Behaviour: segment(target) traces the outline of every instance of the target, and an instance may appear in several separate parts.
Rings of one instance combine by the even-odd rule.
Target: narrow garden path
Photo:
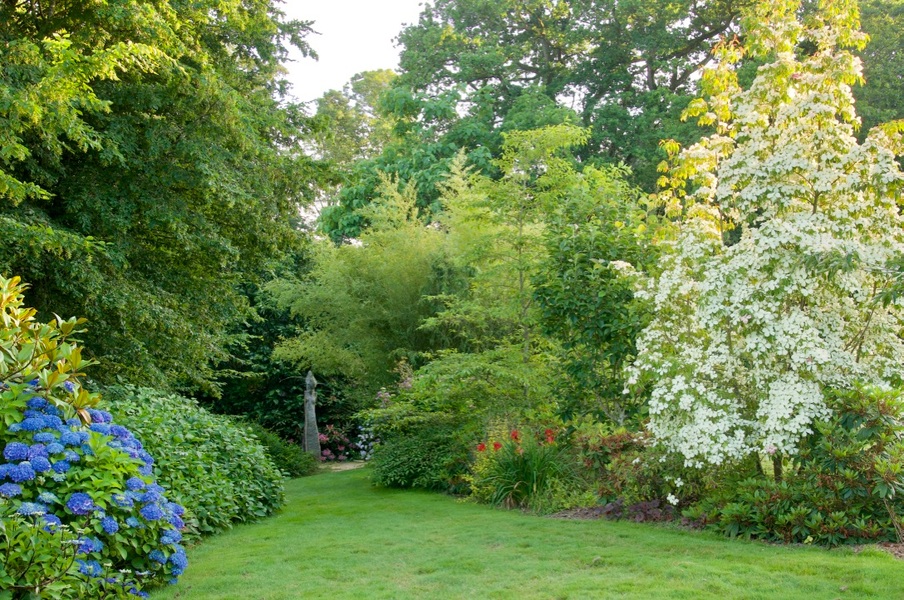
[[[877,549],[856,554],[848,549],[791,548],[723,539],[712,534],[621,522],[553,520],[464,503],[443,495],[373,488],[368,481],[369,468],[296,479],[287,483],[288,504],[280,515],[257,524],[239,527],[189,550],[190,567],[178,585],[153,593],[152,599],[221,600],[255,600],[420,598],[539,598],[610,598],[763,599],[904,598],[904,563]]]

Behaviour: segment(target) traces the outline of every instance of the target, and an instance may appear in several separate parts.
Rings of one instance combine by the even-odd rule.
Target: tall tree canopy
[[[86,316],[91,323],[87,343],[103,364],[96,376],[167,386],[204,387],[210,380],[210,361],[221,357],[228,324],[242,317],[244,303],[234,284],[240,279],[254,279],[295,235],[290,225],[316,166],[294,150],[307,122],[300,108],[283,102],[282,65],[290,43],[311,54],[304,38],[310,24],[286,19],[269,0],[179,2],[134,0],[41,3],[14,0],[0,3],[0,231],[5,242],[0,250],[0,272],[19,274],[34,284],[28,300],[41,310]]]
[[[383,170],[418,182],[421,207],[430,207],[440,196],[437,187],[458,149],[467,149],[470,163],[488,175],[499,175],[491,160],[501,149],[503,132],[530,129],[569,122],[590,128],[590,138],[581,151],[582,158],[631,166],[638,180],[651,186],[656,164],[662,159],[657,144],[663,136],[691,142],[699,134],[680,120],[680,114],[695,91],[693,74],[710,60],[712,43],[734,31],[743,0],[694,1],[534,0],[440,0],[425,7],[418,23],[405,28],[398,38],[402,47],[400,75],[382,104],[396,119],[400,142],[392,145],[362,173],[359,184],[343,192],[341,205],[326,213],[325,229],[353,235],[359,222],[348,215],[368,201],[379,180],[375,172]]]

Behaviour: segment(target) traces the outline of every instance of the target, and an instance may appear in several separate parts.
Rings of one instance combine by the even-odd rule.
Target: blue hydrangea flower
[[[55,533],[62,524],[60,518],[53,514],[49,513],[41,516],[45,524],[43,530],[51,533]]]
[[[103,435],[111,435],[111,427],[104,423],[92,423],[89,428],[93,431],[99,433]]]
[[[126,523],[129,527],[134,528],[140,528],[143,526],[137,518],[133,516],[134,517],[129,517],[126,519]]]
[[[55,504],[60,502],[58,497],[54,494],[48,491],[44,491],[39,494],[37,500],[45,504]]]
[[[71,468],[71,464],[66,460],[61,460],[52,464],[52,469],[55,473],[60,474],[68,472]]]
[[[133,500],[124,494],[114,494],[112,497],[112,501],[118,506],[124,508],[130,508],[134,506]]]
[[[167,558],[161,550],[156,549],[149,552],[149,558],[154,561],[161,564],[165,564],[167,562]]]
[[[64,446],[58,442],[52,442],[47,445],[46,448],[48,455],[54,455],[59,454],[65,452]]]
[[[71,463],[75,463],[79,462],[81,458],[79,454],[72,450],[67,450],[64,455],[66,460]]]
[[[80,559],[75,560],[79,566],[79,572],[90,577],[101,577],[103,574],[103,570],[100,564],[95,560],[84,561]]]
[[[86,515],[91,513],[98,508],[97,507],[89,495],[81,492],[77,492],[72,494],[66,504],[67,508],[75,515]]]
[[[57,437],[54,433],[50,432],[41,432],[34,434],[32,441],[43,444],[48,444],[53,443],[57,441]]]
[[[139,509],[139,514],[147,520],[150,521],[154,521],[162,519],[166,516],[163,511],[157,504],[149,504]]]
[[[76,390],[76,386],[70,381],[68,380],[63,382],[63,387],[67,393],[74,393]]]
[[[112,422],[112,416],[109,412],[101,410],[93,409],[89,408],[88,411],[89,414],[93,423],[102,423],[107,424]]]
[[[3,453],[4,458],[10,461],[18,461],[27,460],[29,446],[20,442],[10,442],[5,446]]]
[[[140,499],[141,502],[149,504],[159,502],[163,497],[161,493],[155,490],[149,489],[144,493]]]
[[[22,502],[16,512],[21,515],[28,516],[37,516],[46,514],[48,511],[47,507],[40,503],[28,502]]]
[[[110,516],[105,516],[101,521],[101,525],[104,531],[109,535],[115,534],[119,529],[119,525],[115,519]]]
[[[137,477],[132,477],[126,481],[126,488],[133,491],[145,489],[146,483],[141,479]]]
[[[16,465],[5,463],[0,465],[0,480],[7,478],[15,466]]]
[[[89,554],[95,552],[101,552],[104,547],[103,543],[97,538],[79,538],[78,542],[79,544],[77,554]]]
[[[36,473],[43,473],[51,470],[51,463],[47,458],[38,456],[30,460],[31,465],[33,469]]]
[[[33,388],[37,388],[38,387],[40,382],[38,378],[35,378],[26,383],[28,384],[27,385]]]
[[[114,425],[116,424],[110,426],[110,431],[112,435],[122,440],[127,440],[132,438],[132,436],[128,429],[120,425]]]
[[[21,486],[13,483],[5,483],[0,486],[0,497],[12,498],[20,495],[22,492]]]
[[[166,510],[177,516],[183,516],[185,512],[184,507],[174,502],[167,502],[165,505]]]
[[[169,562],[172,566],[171,571],[173,575],[181,575],[185,570],[188,564],[187,557],[184,550],[180,547],[176,552],[169,557]]]
[[[175,530],[166,530],[160,540],[162,544],[167,545],[171,545],[176,544],[182,540],[182,535],[179,531]]]
[[[185,527],[184,522],[179,515],[173,515],[168,518],[168,523],[174,527],[181,530]]]
[[[21,424],[19,423],[14,423],[8,427],[7,431],[10,433],[16,433],[22,430]]]
[[[43,444],[38,443],[31,446],[28,450],[27,456],[27,460],[31,460],[37,457],[47,458],[48,456],[46,448]]]
[[[81,438],[78,432],[72,431],[63,432],[60,438],[60,442],[67,446],[78,446],[82,444]]]
[[[152,465],[147,464],[140,467],[139,467],[138,471],[141,475],[148,476],[152,476],[153,474],[153,469]]]
[[[26,406],[31,409],[38,410],[45,408],[48,404],[47,400],[38,396],[34,396],[27,401]]]
[[[11,470],[8,476],[13,482],[20,483],[33,480],[36,475],[34,470],[29,462],[22,462]]]
[[[36,432],[53,426],[48,424],[47,417],[42,415],[43,416],[27,418],[20,422],[19,424],[22,431],[29,431]]]

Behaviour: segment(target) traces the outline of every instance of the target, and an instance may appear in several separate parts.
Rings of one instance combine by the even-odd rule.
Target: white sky
[[[329,89],[340,89],[354,75],[362,71],[397,67],[399,51],[392,40],[399,34],[404,24],[416,24],[424,0],[320,0],[316,2],[297,0],[286,0],[280,7],[290,19],[315,20],[313,27],[320,35],[312,35],[307,38],[319,57],[318,61],[292,56],[296,60],[287,64],[289,81],[293,83],[293,94],[298,101],[313,101]]]

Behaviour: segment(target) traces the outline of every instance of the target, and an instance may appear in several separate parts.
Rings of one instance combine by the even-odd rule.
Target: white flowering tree
[[[673,142],[665,145],[672,158],[661,167],[664,202],[680,224],[660,265],[662,272],[643,292],[655,307],[655,318],[638,340],[638,355],[628,381],[651,389],[650,427],[655,436],[692,465],[717,464],[758,452],[773,454],[793,453],[816,419],[828,415],[823,393],[830,386],[850,387],[855,381],[894,385],[904,379],[901,302],[883,303],[878,300],[893,282],[888,261],[904,253],[904,224],[899,205],[903,177],[894,157],[902,153],[902,122],[874,128],[860,145],[854,135],[859,124],[850,87],[861,80],[860,60],[850,52],[866,43],[859,29],[856,1],[827,0],[803,23],[797,17],[799,2],[780,0],[774,3],[758,3],[745,21],[745,43],[726,42],[717,47],[718,65],[703,76],[704,97],[691,103],[687,113],[716,132],[682,151]],[[744,55],[763,62],[748,90],[739,86],[736,67]]]

